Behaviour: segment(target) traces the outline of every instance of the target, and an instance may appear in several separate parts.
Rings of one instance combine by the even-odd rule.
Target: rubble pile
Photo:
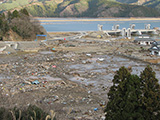
[[[86,35],[82,37],[85,38],[90,38],[103,39],[110,38],[110,36],[106,33],[103,31],[98,31],[96,32],[90,32]]]
[[[82,113],[86,116],[96,114],[95,117],[100,117],[96,115],[103,114],[102,109],[94,113],[94,106],[96,107],[100,107],[98,101],[100,100],[96,96],[92,96],[91,93],[86,90],[85,86],[79,84],[74,82],[69,81],[65,75],[70,71],[67,71],[68,65],[74,63],[78,58],[77,54],[72,53],[68,53],[60,51],[55,52],[49,51],[39,51],[38,53],[22,54],[17,57],[9,58],[13,56],[7,56],[1,59],[0,64],[0,69],[1,73],[0,76],[1,95],[4,100],[2,105],[5,105],[5,107],[24,106],[31,104],[36,104],[40,105],[52,106],[51,110],[52,109],[56,109],[59,105],[64,107],[57,108],[65,112],[62,114],[69,114],[68,117],[73,117],[73,118],[77,115],[81,116]],[[73,108],[81,105],[79,104],[83,105],[77,109]],[[88,112],[91,108],[92,112]],[[61,112],[59,116],[61,119]],[[93,108],[90,107],[92,104]],[[5,61],[3,60],[8,59]],[[69,110],[72,109],[72,111]]]
[[[14,108],[15,106],[21,108],[28,106],[30,104],[35,104],[42,108],[46,111],[53,109],[56,113],[56,118],[62,120],[60,119],[70,120],[68,119],[79,120],[105,120],[105,115],[103,111],[107,103],[107,94],[111,85],[112,85],[112,80],[116,71],[122,66],[126,67],[134,74],[139,75],[142,70],[146,67],[147,63],[141,62],[143,61],[131,60],[130,58],[122,56],[122,54],[131,56],[135,55],[139,56],[145,56],[146,53],[140,53],[139,55],[135,54],[140,50],[140,47],[131,43],[125,41],[119,42],[114,41],[77,39],[79,40],[70,40],[60,40],[41,42],[31,42],[32,46],[28,43],[24,47],[22,43],[19,44],[15,53],[7,55],[1,55],[0,64],[0,103],[1,107]],[[153,69],[158,73],[159,67],[160,66],[152,65]],[[30,51],[26,52],[27,49],[30,45]],[[146,58],[151,58],[151,56],[146,56]],[[38,50],[35,52],[31,50]]]

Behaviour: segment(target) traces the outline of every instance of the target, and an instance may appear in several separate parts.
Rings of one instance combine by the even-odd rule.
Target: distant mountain
[[[138,2],[138,0],[115,0],[122,3],[134,3]]]
[[[160,0],[151,0],[149,1],[144,3],[143,5],[148,7],[155,8],[158,10],[160,10]]]
[[[117,0],[115,1],[123,3],[132,4],[143,5],[145,3],[149,1],[152,1],[150,0]]]
[[[142,6],[133,5],[120,3],[122,0],[121,0],[118,0],[119,2],[115,1],[117,0],[22,0],[10,0],[6,3],[0,4],[0,8],[2,12],[3,11],[11,9],[18,9],[22,7],[25,7],[32,16],[41,17],[156,17],[160,16],[160,13],[154,9]],[[123,0],[124,1],[127,3],[132,1],[133,2],[137,0]]]
[[[33,16],[48,17],[155,17],[160,16],[160,13],[154,9],[145,7],[143,6],[132,5],[124,4],[117,2],[114,0],[64,0],[63,2],[59,3],[57,3],[53,1],[46,1],[38,5],[36,5],[28,6],[27,9]]]

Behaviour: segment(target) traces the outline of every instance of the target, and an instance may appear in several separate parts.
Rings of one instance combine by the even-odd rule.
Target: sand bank
[[[141,20],[160,20],[160,18],[136,18],[132,17],[134,18],[76,18],[78,19],[73,18],[63,19],[59,19],[55,20],[54,18],[52,19],[46,19],[48,18],[44,19],[41,19],[40,22],[64,22],[75,21],[79,22],[77,21],[129,21],[138,20],[136,21]]]

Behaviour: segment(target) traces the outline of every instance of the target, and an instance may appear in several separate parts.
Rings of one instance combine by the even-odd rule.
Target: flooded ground
[[[84,84],[87,86],[91,85],[92,86],[92,90],[90,91],[98,93],[106,99],[107,99],[106,93],[112,85],[112,81],[116,71],[121,67],[124,66],[127,68],[131,69],[131,73],[133,74],[140,75],[140,74],[145,68],[149,64],[138,61],[132,60],[131,59],[118,56],[114,55],[108,55],[104,54],[100,55],[94,54],[90,54],[90,56],[87,56],[87,54],[83,56],[81,60],[75,62],[68,65],[66,65],[66,68],[69,72],[68,80],[69,78],[69,80],[83,84]],[[153,65],[152,66],[153,70],[156,72],[156,76],[160,81],[160,75],[159,66]]]

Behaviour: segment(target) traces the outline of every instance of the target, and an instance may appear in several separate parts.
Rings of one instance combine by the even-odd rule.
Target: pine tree
[[[2,19],[6,19],[4,18],[6,17],[4,13],[3,12],[0,16]]]
[[[113,85],[110,89],[109,93],[108,94],[109,101],[107,105],[105,110],[106,114],[106,120],[158,120],[160,117],[160,86],[155,76],[155,72],[153,72],[152,68],[148,66],[147,66],[143,72],[141,74],[139,78],[137,75],[131,75],[131,73],[124,67],[120,68],[116,73],[113,80]]]
[[[10,23],[12,18],[12,14],[9,10],[7,16],[8,14],[8,22]]]
[[[4,14],[0,14],[0,35],[2,36],[7,32],[9,31],[9,26],[6,19],[5,20],[5,15]]]
[[[14,10],[12,14],[12,19],[15,18],[16,18],[20,17],[19,12],[16,10]]]
[[[141,84],[141,89],[142,93],[141,95],[141,99],[140,104],[141,102],[141,106],[143,109],[143,113],[142,113],[145,119],[148,120],[156,120],[160,119],[160,86],[158,82],[158,78],[157,80],[155,76],[156,75],[154,71],[153,71],[151,67],[147,66],[143,72],[142,72],[140,76]]]
[[[109,94],[108,92],[109,101],[105,110],[106,113],[107,111],[106,120],[134,120],[142,117],[139,113],[138,111],[140,110],[139,106],[137,102],[139,98],[140,92],[138,88],[140,87],[140,81],[138,76],[136,75],[131,75],[129,71],[124,67],[123,67],[118,70],[120,71],[117,71],[115,76],[114,77],[113,81],[113,85],[110,89]]]
[[[24,8],[25,9],[21,9],[20,12],[25,15],[29,16],[29,15],[28,11]]]

